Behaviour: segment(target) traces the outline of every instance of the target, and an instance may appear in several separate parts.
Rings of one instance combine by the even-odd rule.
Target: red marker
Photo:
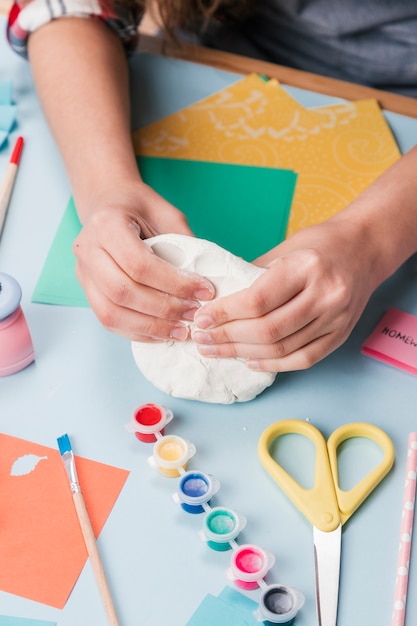
[[[18,166],[24,142],[22,137],[18,137],[15,144],[6,173],[0,188],[0,237],[2,231],[14,183],[17,173]]]

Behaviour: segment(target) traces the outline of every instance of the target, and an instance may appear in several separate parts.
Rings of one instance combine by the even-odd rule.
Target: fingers
[[[310,368],[341,345],[342,341],[335,341],[334,335],[329,334],[321,337],[305,345],[302,345],[300,349],[288,353],[278,358],[266,359],[247,359],[246,366],[250,369],[255,371],[276,372],[285,372],[303,370]]]
[[[186,323],[182,323],[175,319],[164,319],[157,316],[127,307],[118,305],[104,295],[88,277],[83,284],[90,305],[102,325],[107,329],[117,333],[133,341],[157,341],[166,340],[185,341],[189,336],[189,328]]]
[[[79,281],[83,287],[89,302],[99,320],[106,328],[135,341],[140,341],[144,338],[163,340],[186,340],[190,334],[187,322],[192,321],[201,301],[211,300],[215,293],[213,285],[205,278],[197,274],[180,271],[173,265],[155,255],[149,247],[140,239],[138,228],[121,228],[119,223],[120,238],[112,237],[111,246],[107,246],[108,228],[101,229],[99,242],[95,239],[99,235],[89,226],[88,230],[83,230],[74,243],[73,249],[77,259],[76,270]]]
[[[339,346],[348,337],[336,331],[329,332],[317,330],[321,320],[317,319],[311,323],[294,333],[276,340],[262,343],[235,342],[219,343],[202,342],[201,331],[197,330],[192,331],[192,338],[197,344],[199,352],[205,357],[226,358],[241,358],[245,360],[247,367],[253,370],[275,372],[284,371],[301,370],[309,368]]]
[[[270,312],[277,309],[293,299],[306,288],[306,276],[298,270],[291,258],[279,258],[273,267],[262,275],[248,288],[220,299],[213,303],[205,305],[199,312],[195,319],[196,326],[202,329],[218,327],[232,320],[260,319]],[[291,312],[287,310],[282,317],[282,324],[286,325],[286,320]],[[304,317],[305,313],[302,309],[298,317]],[[282,332],[289,334],[283,326]],[[315,316],[311,315],[309,322]],[[301,324],[305,325],[306,321]]]
[[[227,358],[243,358],[250,369],[265,371],[287,371],[307,368],[322,359],[346,340],[364,307],[366,299],[355,299],[352,294],[356,291],[349,277],[344,279],[342,275],[324,271],[317,263],[316,255],[302,253],[293,258],[281,258],[247,289],[204,305],[196,314],[192,336],[201,355],[208,357]]]
[[[134,298],[136,285],[144,285],[168,294],[175,294],[176,298],[195,299],[205,301],[213,298],[215,291],[213,285],[205,278],[195,273],[180,271],[173,265],[158,257],[151,250],[140,238],[140,233],[143,229],[143,225],[136,224],[136,229],[130,223],[127,229],[120,230],[120,234],[118,239],[108,233],[108,229],[101,224],[100,241],[91,246],[90,240],[84,243],[84,230],[74,242],[73,251],[78,260],[82,277],[88,274],[94,275],[99,289],[103,289],[105,295],[117,304],[129,306],[129,302],[124,299]],[[135,307],[137,303],[133,301],[130,306]]]
[[[77,275],[86,293],[90,304],[99,320],[105,327],[138,342],[141,335],[151,338],[185,340],[189,333],[187,324],[180,323],[192,320],[200,305],[198,300],[173,296],[161,290],[155,289],[145,284],[136,282],[117,266],[104,250],[95,250],[93,265],[85,269],[82,262],[77,263]],[[90,273],[91,268],[100,265],[100,271],[95,274],[93,279]],[[202,294],[201,285],[197,284],[197,288],[192,285],[192,290],[198,294]],[[173,290],[173,279],[168,289]],[[157,261],[155,255],[148,255]],[[162,281],[162,289],[167,285]],[[169,273],[165,268],[165,274]]]

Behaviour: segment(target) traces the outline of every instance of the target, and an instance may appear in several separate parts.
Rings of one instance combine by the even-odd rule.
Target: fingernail
[[[199,309],[198,307],[195,307],[183,313],[182,318],[189,321],[193,321],[196,313]]]
[[[261,363],[257,360],[247,360],[246,363],[246,365],[249,369],[257,371],[261,371],[260,364]]]
[[[201,314],[196,316],[194,320],[197,328],[205,329],[211,326],[213,322],[212,318],[210,316],[203,314]]]
[[[202,288],[195,291],[194,296],[197,300],[204,301],[211,300],[214,294],[214,293],[213,289],[206,288]]]
[[[212,339],[210,333],[196,329],[195,328],[192,332],[192,339],[197,343],[205,344],[212,343]]]
[[[206,356],[208,357],[212,356],[216,356],[217,352],[217,348],[213,345],[203,344],[202,345],[198,345],[197,348],[199,352],[202,356]]]
[[[180,341],[184,341],[188,339],[189,337],[189,328],[186,326],[177,326],[179,327],[175,327],[171,330],[170,337],[171,338]]]

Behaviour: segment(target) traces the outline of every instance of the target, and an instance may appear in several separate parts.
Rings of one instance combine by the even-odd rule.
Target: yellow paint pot
[[[196,450],[194,445],[188,441],[178,436],[172,435],[167,435],[158,439],[153,448],[153,455],[149,460],[150,465],[157,468],[163,475],[170,477],[177,477],[185,471],[186,465],[189,459],[195,454]]]

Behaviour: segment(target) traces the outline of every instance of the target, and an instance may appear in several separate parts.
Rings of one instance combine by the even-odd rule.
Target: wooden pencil
[[[415,502],[417,469],[417,432],[413,432],[409,434],[408,443],[408,454],[407,458],[401,523],[400,542],[396,575],[394,607],[392,618],[392,626],[404,626],[406,614],[406,604],[410,562]]]
[[[6,173],[0,188],[0,238],[2,233],[2,232],[15,180],[17,173],[18,167],[23,146],[23,137],[18,137],[13,150]]]

